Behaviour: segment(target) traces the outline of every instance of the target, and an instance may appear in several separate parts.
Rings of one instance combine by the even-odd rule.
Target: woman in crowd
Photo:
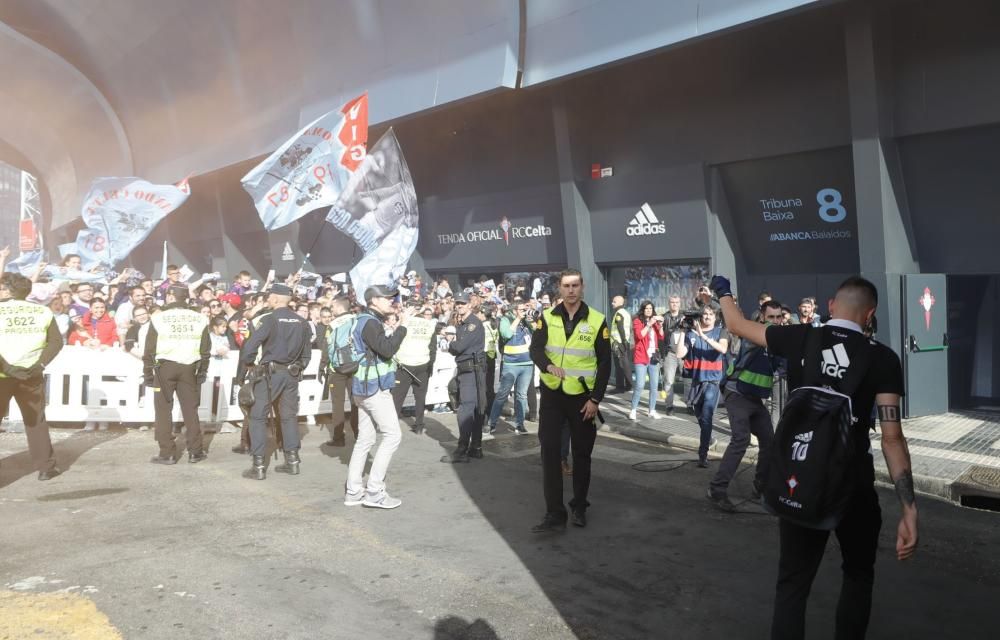
[[[94,298],[88,311],[84,313],[76,327],[70,334],[68,343],[72,345],[81,345],[93,348],[105,348],[114,346],[118,339],[117,327],[114,321],[107,313],[106,302],[101,298]]]
[[[663,318],[655,314],[653,303],[648,300],[643,300],[633,322],[634,343],[635,343],[633,358],[635,377],[629,419],[637,420],[637,411],[648,377],[649,383],[648,414],[651,419],[660,418],[655,410],[657,401],[659,378],[659,368],[658,345],[663,339]]]

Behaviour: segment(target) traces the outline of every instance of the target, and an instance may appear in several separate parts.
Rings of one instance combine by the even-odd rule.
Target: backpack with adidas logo
[[[365,314],[347,316],[339,319],[331,329],[331,334],[328,341],[328,355],[330,368],[343,375],[352,375],[358,370],[360,362],[366,353],[358,350],[356,342],[353,338],[355,329],[359,321]]]
[[[764,506],[772,513],[797,525],[810,528],[832,530],[839,524],[850,502],[860,474],[863,453],[859,447],[850,397],[860,385],[867,371],[872,348],[859,349],[852,364],[842,342],[823,350],[823,328],[809,328],[806,335],[803,365],[803,385],[792,391],[779,419],[767,461],[768,466],[763,495]],[[838,379],[833,388],[823,385],[823,377]]]

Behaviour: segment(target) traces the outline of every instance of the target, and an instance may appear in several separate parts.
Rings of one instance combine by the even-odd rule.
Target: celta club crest
[[[504,239],[507,246],[509,246],[509,233],[511,226],[510,222],[506,216],[501,219],[500,226],[504,233]]]
[[[303,206],[312,200],[317,200],[320,196],[324,185],[317,183],[308,188],[304,191],[300,191],[300,194],[296,200],[296,205]]]
[[[787,483],[789,490],[789,497],[793,496],[795,488],[798,486],[798,482],[795,476],[793,475],[787,479]]]
[[[925,325],[927,331],[930,331],[931,317],[931,310],[936,301],[929,288],[925,286],[923,294],[918,300],[920,306],[924,309]]]

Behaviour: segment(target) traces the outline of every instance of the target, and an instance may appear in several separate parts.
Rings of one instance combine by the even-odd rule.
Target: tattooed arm
[[[910,457],[906,441],[902,431],[899,395],[883,393],[876,396],[876,404],[882,434],[881,443],[883,453],[890,475],[893,480],[902,511],[897,531],[897,556],[900,561],[912,557],[916,549],[918,539],[916,507]]]

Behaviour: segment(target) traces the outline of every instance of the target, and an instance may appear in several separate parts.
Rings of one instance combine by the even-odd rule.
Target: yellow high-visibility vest
[[[586,391],[578,378],[583,377],[588,387],[592,390],[596,382],[597,360],[595,345],[601,327],[606,316],[588,307],[588,316],[579,320],[570,336],[567,340],[563,318],[548,309],[542,312],[548,330],[545,351],[552,363],[565,371],[566,376],[563,380],[542,370],[540,380],[549,388],[555,390],[560,388],[568,395],[580,395]]]
[[[208,324],[208,319],[200,313],[192,310],[181,308],[172,308],[152,316],[151,322],[157,333],[157,342],[155,360],[167,360],[182,364],[192,364],[201,359],[201,342],[204,331]]]
[[[26,301],[10,299],[0,303],[0,355],[8,364],[20,367],[29,367],[37,363],[46,344],[49,325],[53,322],[54,316],[48,307]],[[1,373],[0,377],[6,377]]]
[[[436,325],[435,321],[417,317],[410,317],[404,325],[407,332],[396,355],[396,361],[405,366],[419,366],[427,364],[430,359],[430,342],[435,333]]]

